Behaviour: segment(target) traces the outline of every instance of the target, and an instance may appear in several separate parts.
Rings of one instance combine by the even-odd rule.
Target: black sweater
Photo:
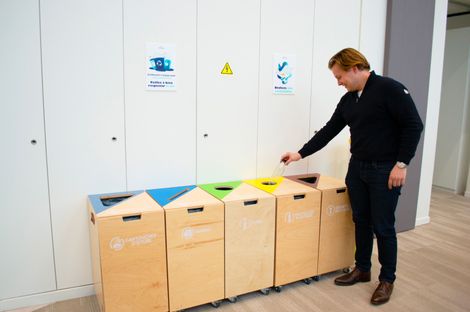
[[[300,155],[304,158],[320,150],[342,130],[347,124],[350,128],[351,140],[351,153],[353,157],[360,160],[381,161],[399,161],[409,164],[415,153],[423,125],[414,103],[407,89],[400,83],[390,78],[379,76],[372,71],[367,81],[361,96],[357,99],[357,92],[347,92],[340,100],[331,118],[323,128],[316,134],[299,150]]]

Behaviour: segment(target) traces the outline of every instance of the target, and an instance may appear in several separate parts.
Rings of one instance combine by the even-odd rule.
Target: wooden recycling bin
[[[281,291],[281,286],[290,283],[302,280],[309,285],[313,277],[317,276],[320,212],[321,192],[315,189],[282,177],[276,177],[274,178],[262,178],[245,182],[255,186],[276,196],[276,233],[274,285],[277,292]]]
[[[101,311],[105,312],[126,311],[168,311],[167,277],[164,211],[148,194],[142,191],[121,193],[92,195],[88,196],[89,225],[94,286]]]
[[[225,297],[232,302],[236,301],[238,295],[260,290],[265,294],[269,294],[269,288],[273,286],[274,262],[275,197],[241,181],[218,183],[198,185],[202,188],[225,203]]]
[[[319,179],[317,174],[308,174],[304,175],[288,176],[295,181],[316,187],[322,193],[321,206],[320,233],[318,271],[319,275],[337,270],[349,268],[354,263],[355,243],[355,233],[351,207],[348,192],[344,181],[332,177],[322,176]]]
[[[169,302],[170,311],[176,311],[208,303],[217,306],[224,297],[224,207],[223,203],[194,185],[151,190],[146,191],[165,209],[167,243]]]

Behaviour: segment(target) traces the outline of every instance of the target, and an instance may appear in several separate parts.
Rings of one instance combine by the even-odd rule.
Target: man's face
[[[334,64],[331,70],[338,83],[339,86],[344,86],[349,92],[353,91],[357,91],[359,90],[358,79],[358,68],[354,67],[346,71],[341,68],[338,64]]]

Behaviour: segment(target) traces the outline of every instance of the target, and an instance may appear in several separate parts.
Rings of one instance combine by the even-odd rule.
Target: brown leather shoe
[[[392,293],[393,289],[393,283],[391,283],[384,281],[380,281],[379,285],[376,289],[371,298],[371,303],[374,305],[379,305],[388,302]]]
[[[341,286],[348,286],[356,284],[358,282],[369,282],[371,279],[371,273],[369,272],[363,272],[356,268],[353,268],[355,269],[351,272],[341,276],[335,279],[335,284]]]

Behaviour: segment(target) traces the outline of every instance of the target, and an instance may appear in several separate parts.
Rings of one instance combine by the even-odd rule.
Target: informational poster
[[[295,94],[295,73],[296,59],[295,55],[290,55],[274,54],[273,75],[273,94]]]
[[[147,59],[146,66],[146,90],[162,90],[167,91],[176,90],[176,78],[175,55],[175,44],[147,43],[146,50],[146,55]]]

